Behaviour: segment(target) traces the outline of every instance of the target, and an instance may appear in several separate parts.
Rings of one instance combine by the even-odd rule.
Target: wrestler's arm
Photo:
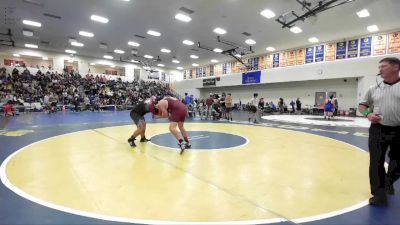
[[[168,101],[166,100],[160,100],[157,105],[158,106],[159,114],[154,116],[156,117],[154,118],[168,118],[169,116],[169,114],[167,110],[168,106]]]

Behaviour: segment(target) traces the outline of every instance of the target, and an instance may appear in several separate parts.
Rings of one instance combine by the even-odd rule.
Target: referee
[[[370,154],[370,160],[369,171],[371,194],[374,196],[369,199],[369,204],[373,206],[387,206],[387,194],[394,195],[393,183],[400,177],[400,80],[399,76],[400,66],[400,59],[393,57],[387,57],[379,61],[379,74],[383,80],[382,82],[372,86],[367,91],[358,108],[361,113],[368,118],[371,123],[369,131],[369,139],[368,143]],[[388,149],[389,163],[388,171],[386,172],[384,166],[385,156]]]

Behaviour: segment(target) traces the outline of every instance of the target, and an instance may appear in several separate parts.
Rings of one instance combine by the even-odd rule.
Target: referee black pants
[[[394,127],[386,126],[379,124],[371,124],[369,131],[369,143],[370,158],[369,173],[371,190],[371,194],[381,196],[386,194],[386,185],[394,183],[400,176],[400,127]],[[386,153],[388,150],[389,163],[387,174],[384,167]]]

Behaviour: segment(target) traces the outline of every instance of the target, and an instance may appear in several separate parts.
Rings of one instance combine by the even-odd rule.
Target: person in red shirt
[[[3,107],[3,109],[6,117],[7,116],[14,116],[15,114],[13,107],[13,106],[9,100]]]

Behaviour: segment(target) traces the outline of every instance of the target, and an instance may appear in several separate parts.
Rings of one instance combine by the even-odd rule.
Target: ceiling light
[[[25,47],[30,48],[38,48],[38,46],[33,44],[25,44]]]
[[[95,15],[91,15],[91,20],[102,23],[107,23],[110,21],[106,18],[101,16]]]
[[[71,45],[79,47],[83,47],[85,45],[83,43],[77,42],[71,42]]]
[[[164,53],[170,53],[171,51],[171,50],[163,48],[160,50],[160,51]]]
[[[48,60],[48,57],[42,57],[42,60]]]
[[[370,15],[368,10],[366,9],[364,9],[355,13],[359,16],[358,17],[362,18],[367,17]]]
[[[218,63],[219,61],[215,59],[212,59],[211,62],[214,63]]]
[[[290,27],[290,31],[296,34],[299,33],[303,32],[302,31],[302,29],[296,26],[295,26],[291,28]]]
[[[130,41],[129,40],[128,45],[136,47],[140,46],[140,44],[136,42]]]
[[[266,50],[271,52],[276,50],[275,49],[274,47],[273,47],[267,47]]]
[[[67,49],[64,51],[67,53],[73,54],[76,54],[76,51]]]
[[[223,50],[218,48],[216,48],[212,51],[219,53],[223,52]]]
[[[175,19],[185,22],[190,22],[192,20],[191,17],[188,16],[180,13],[179,13],[175,15]]]
[[[235,54],[234,56],[238,57],[239,58],[243,57],[240,55],[242,54]]]
[[[200,65],[196,63],[193,63],[192,66],[197,67]]]
[[[252,39],[248,39],[244,42],[247,44],[252,45],[257,44],[255,43],[257,42]]]
[[[161,67],[165,67],[165,65],[163,64],[157,64],[157,66]]]
[[[139,63],[139,61],[135,60],[131,60],[132,63]]]
[[[115,68],[115,65],[110,65],[111,68]]]
[[[181,62],[178,60],[174,59],[173,58],[172,63],[176,63],[177,64]]]
[[[182,43],[186,45],[192,45],[195,43],[192,41],[188,40],[184,40]]]
[[[319,42],[318,38],[314,37],[311,37],[307,40],[312,43],[316,43]]]
[[[115,48],[114,53],[123,54],[125,53],[125,51],[117,49],[116,50]]]
[[[198,59],[199,57],[196,55],[190,55],[190,58],[194,59]]]
[[[130,2],[130,0],[121,0],[123,1]]]
[[[144,55],[143,57],[148,59],[152,59],[154,57],[150,55]]]
[[[18,54],[13,54],[14,57],[20,57],[20,55]]]
[[[213,32],[218,33],[216,34],[221,34],[222,35],[227,33],[227,31],[221,28],[218,27],[214,29]]]
[[[41,27],[41,23],[29,20],[23,20],[22,22],[23,24],[37,27]]]
[[[178,70],[183,70],[183,67],[177,67]]]
[[[91,66],[97,65],[94,63],[90,63]]]
[[[375,32],[379,30],[378,26],[376,25],[371,25],[367,27],[367,30],[370,32]]]
[[[161,36],[161,33],[157,32],[158,31],[149,30],[148,29],[147,34],[154,36],[158,36],[156,37]]]
[[[113,59],[113,56],[107,55],[102,56],[107,59]]]
[[[83,31],[79,31],[79,35],[87,37],[94,37],[94,34],[89,32]]]
[[[262,11],[261,10],[260,15],[261,15],[269,19],[275,17],[275,13],[272,11],[268,9],[266,9]]]
[[[30,37],[33,36],[33,31],[27,30],[23,30],[23,35],[26,36]]]
[[[148,70],[152,69],[151,68],[147,66],[144,66],[143,69]]]

